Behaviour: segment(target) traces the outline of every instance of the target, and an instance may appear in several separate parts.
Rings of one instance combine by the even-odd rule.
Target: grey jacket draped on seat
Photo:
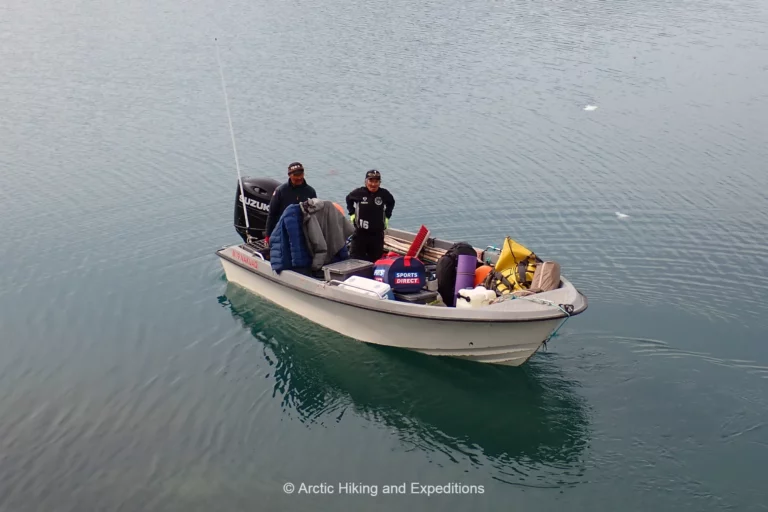
[[[331,262],[345,246],[348,238],[355,232],[354,227],[347,217],[337,209],[332,201],[323,200],[313,198],[299,204],[303,214],[304,232],[312,258],[312,270],[319,270],[322,266]]]

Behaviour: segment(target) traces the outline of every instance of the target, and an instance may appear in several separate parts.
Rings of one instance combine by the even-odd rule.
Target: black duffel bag
[[[438,282],[438,292],[446,306],[455,307],[455,297],[454,297],[458,259],[459,255],[471,255],[477,258],[477,253],[471,245],[465,242],[457,242],[448,249],[446,253],[437,261],[436,275]],[[477,266],[482,265],[478,259]]]

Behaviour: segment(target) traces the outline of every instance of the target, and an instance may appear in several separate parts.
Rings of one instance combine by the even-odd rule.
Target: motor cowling
[[[269,209],[269,204],[274,191],[281,184],[277,180],[266,178],[243,177],[242,181],[244,196],[245,207],[248,217],[249,230],[246,230],[246,224],[243,209],[243,198],[240,192],[240,183],[237,184],[234,214],[234,226],[239,235],[247,242],[247,235],[260,239],[264,239]]]

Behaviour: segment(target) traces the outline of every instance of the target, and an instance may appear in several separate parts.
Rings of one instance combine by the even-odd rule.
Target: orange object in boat
[[[479,286],[485,279],[492,269],[492,267],[488,265],[482,265],[476,269],[475,274],[475,281],[474,283],[475,287]]]
[[[339,204],[335,202],[333,203],[337,210],[344,215],[345,215],[345,212],[342,206]]]

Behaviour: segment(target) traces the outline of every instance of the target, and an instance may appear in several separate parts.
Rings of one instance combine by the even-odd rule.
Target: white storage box
[[[342,283],[338,287],[345,290],[370,296],[370,297],[384,300],[393,298],[393,294],[390,285],[388,284],[359,276],[351,276]]]

